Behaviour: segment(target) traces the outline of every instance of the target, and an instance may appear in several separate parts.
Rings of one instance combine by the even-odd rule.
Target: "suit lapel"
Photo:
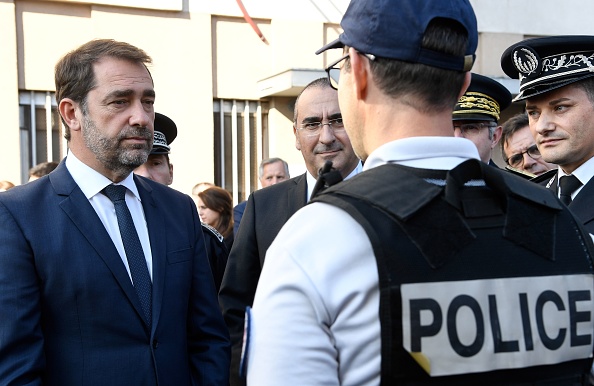
[[[586,224],[593,220],[594,220],[594,206],[592,203],[594,196],[594,178],[588,182],[576,196],[568,206],[577,218],[581,220],[582,224]],[[593,233],[592,232],[591,226],[586,226],[589,232]]]
[[[305,206],[306,202],[307,192],[307,181],[306,174],[305,174],[294,179],[295,184],[287,192],[288,202],[287,221],[296,211]]]
[[[162,304],[166,267],[166,239],[163,234],[163,230],[166,229],[164,220],[164,216],[161,212],[153,194],[154,192],[148,183],[144,180],[134,175],[135,182],[139,192],[144,212],[148,230],[152,256],[153,272],[152,326],[154,332],[158,322]]]
[[[72,178],[63,161],[54,172],[49,175],[50,181],[54,189],[58,195],[64,198],[59,204],[60,207],[78,229],[82,237],[88,242],[101,258],[112,273],[114,277],[142,320],[143,311],[139,300],[125,267],[117,250],[105,228],[92,206],[81,190]]]

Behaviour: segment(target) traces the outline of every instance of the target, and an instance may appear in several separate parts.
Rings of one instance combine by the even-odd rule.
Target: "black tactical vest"
[[[584,385],[591,366],[594,328],[594,302],[593,249],[591,239],[572,215],[549,190],[471,159],[449,172],[416,169],[390,164],[374,168],[326,190],[311,201],[329,203],[345,210],[364,228],[372,244],[379,271],[381,337],[382,345],[381,385]],[[431,179],[441,180],[445,187],[430,183]]]

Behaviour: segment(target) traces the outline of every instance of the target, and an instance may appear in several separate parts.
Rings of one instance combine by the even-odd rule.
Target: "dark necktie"
[[[127,188],[122,185],[109,185],[103,189],[102,193],[108,197],[114,204],[116,214],[119,228],[131,274],[133,284],[139,298],[144,313],[145,321],[150,328],[151,324],[152,304],[152,285],[146,262],[145,256],[130,212],[125,201],[125,195]]]
[[[560,193],[560,199],[565,205],[569,205],[572,200],[571,196],[582,184],[573,174],[568,176],[562,176],[559,181]]]

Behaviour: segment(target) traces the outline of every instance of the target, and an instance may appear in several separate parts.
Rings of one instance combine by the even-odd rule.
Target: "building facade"
[[[3,141],[0,178],[18,184],[26,182],[29,168],[42,161],[60,161],[68,152],[56,106],[53,75],[54,65],[62,55],[89,40],[96,38],[111,38],[131,43],[143,49],[153,58],[152,73],[157,94],[155,110],[172,118],[178,126],[178,137],[172,145],[171,160],[174,166],[174,188],[188,194],[197,182],[209,181],[232,191],[235,203],[244,200],[250,192],[258,188],[257,170],[260,160],[267,157],[280,157],[288,161],[293,177],[305,171],[301,154],[296,150],[292,126],[295,97],[308,82],[325,75],[324,67],[340,56],[341,52],[331,52],[316,56],[316,50],[339,35],[341,18],[349,0],[218,0],[214,1],[194,0],[0,0],[0,103],[3,123],[0,129]],[[477,14],[480,38],[474,71],[497,79],[516,94],[518,90],[517,81],[506,79],[499,65],[501,53],[510,45],[527,37],[560,34],[594,34],[594,26],[586,21],[594,4],[585,0],[568,0],[561,6],[554,0],[471,0]],[[507,110],[502,120],[523,108],[519,104]]]

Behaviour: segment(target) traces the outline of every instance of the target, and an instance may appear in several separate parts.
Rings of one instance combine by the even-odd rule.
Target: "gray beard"
[[[130,174],[133,170],[147,161],[152,145],[152,134],[147,127],[128,127],[123,130],[114,138],[105,137],[97,128],[95,124],[92,120],[85,117],[83,121],[82,133],[86,146],[92,151],[96,158],[106,169],[123,178]],[[146,145],[138,144],[127,147],[122,147],[122,140],[129,135],[147,138],[148,141]]]

